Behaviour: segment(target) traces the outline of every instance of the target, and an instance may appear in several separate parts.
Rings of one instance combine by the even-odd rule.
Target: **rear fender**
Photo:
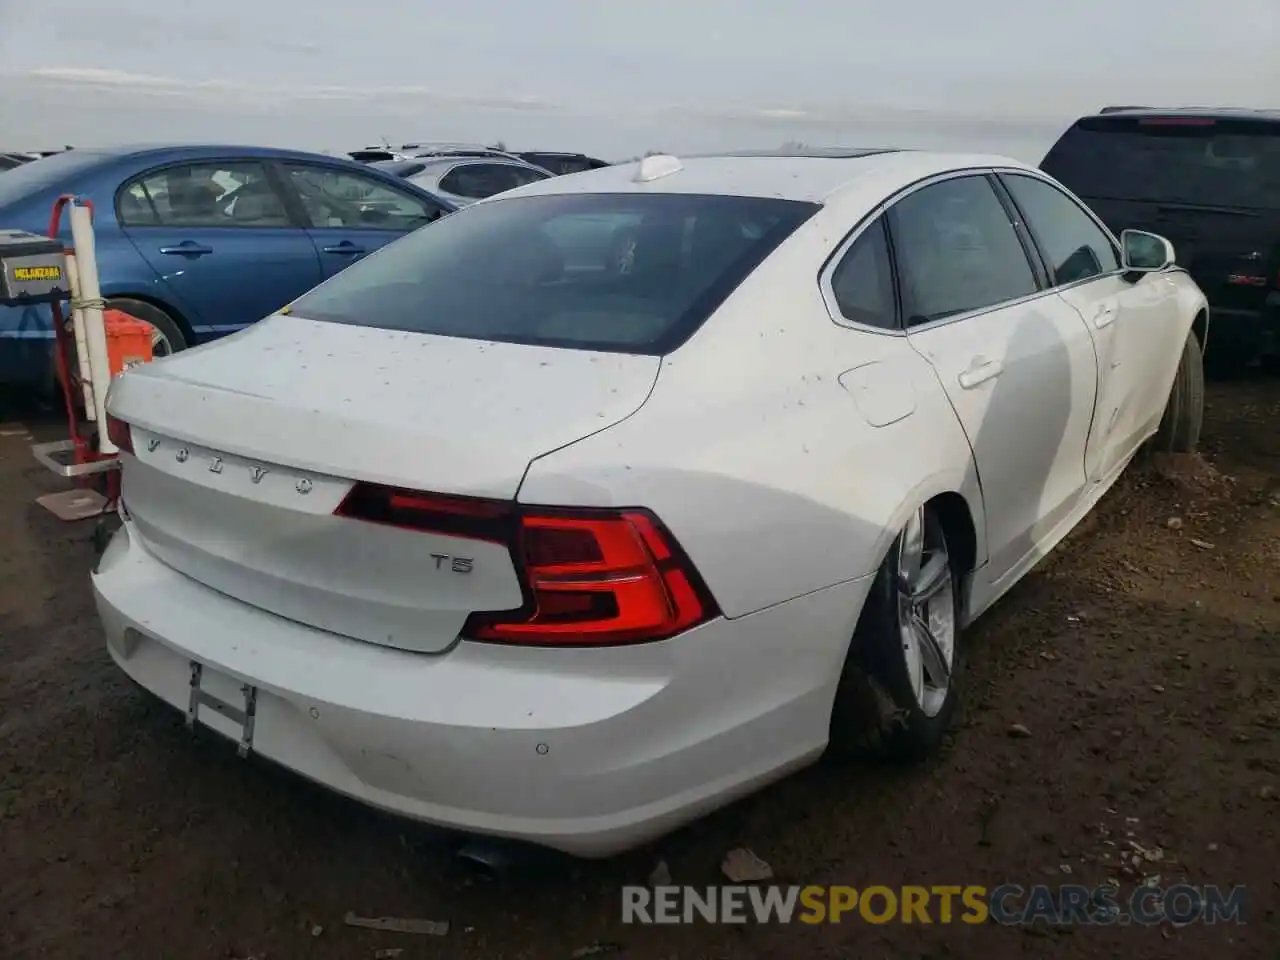
[[[974,535],[974,558],[970,569],[959,571],[964,577],[967,594],[968,576],[986,563],[987,555],[985,510],[977,474],[971,459],[968,470],[949,469],[936,472],[908,491],[884,528],[875,552],[882,564],[899,535],[915,512],[922,506],[937,498],[950,494],[959,494],[967,507]]]

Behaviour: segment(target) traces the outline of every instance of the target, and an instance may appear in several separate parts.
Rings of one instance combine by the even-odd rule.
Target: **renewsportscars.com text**
[[[623,923],[660,924],[722,923],[737,924],[865,922],[871,924],[980,924],[1025,925],[1040,921],[1055,925],[1155,925],[1166,921],[1181,925],[1193,923],[1244,923],[1245,891],[1243,887],[1175,885],[1167,887],[1141,886],[1124,895],[1114,886],[1004,884],[993,888],[976,885],[890,886],[783,886],[654,887],[630,886],[622,888],[622,919]]]

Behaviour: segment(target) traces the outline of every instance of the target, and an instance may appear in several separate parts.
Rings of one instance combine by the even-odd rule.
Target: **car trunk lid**
[[[160,561],[225,594],[281,616],[357,639],[420,651],[447,650],[471,611],[514,609],[523,603],[522,586],[505,544],[403,529],[334,515],[355,481],[457,496],[512,500],[530,460],[626,418],[643,404],[656,378],[660,358],[486,342],[313,321],[278,315],[225,340],[132,370],[112,386],[110,412],[133,426],[134,457],[125,462],[123,503],[142,542]]]

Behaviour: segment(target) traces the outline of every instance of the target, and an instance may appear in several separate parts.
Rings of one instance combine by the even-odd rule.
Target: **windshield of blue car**
[[[556,194],[482,201],[424,227],[348,268],[293,303],[292,313],[311,319],[417,333],[593,350],[662,355],[687,339],[761,261],[820,208],[815,204],[779,199],[711,195],[621,194]]]
[[[0,181],[0,208],[26,199],[34,194],[58,185],[83,171],[99,165],[107,155],[93,151],[71,150],[28,162],[5,172]]]

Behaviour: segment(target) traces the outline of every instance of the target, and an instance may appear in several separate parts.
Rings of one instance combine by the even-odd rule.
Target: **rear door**
[[[301,225],[291,218],[282,197],[260,161],[229,159],[179,163],[148,171],[125,183],[117,193],[116,210],[121,230],[174,295],[174,299],[195,326],[215,330],[237,329],[272,313],[320,281],[320,264],[314,247]]]
[[[1255,314],[1262,310],[1269,290],[1275,288],[1280,268],[1280,122],[1256,119],[1155,115],[1090,117],[1078,121],[1051,150],[1040,166],[1087,202],[1117,234],[1125,228],[1145,229],[1165,236],[1173,242],[1179,264],[1187,269],[1204,291],[1216,312]]]
[[[1172,367],[1167,352],[1182,346],[1161,328],[1177,320],[1176,290],[1164,275],[1148,274],[1131,281],[1122,271],[1120,251],[1110,235],[1079,203],[1054,185],[1033,175],[1004,173],[1000,177],[1042,255],[1053,289],[1082,316],[1094,340],[1098,361],[1099,383],[1086,456],[1086,472],[1090,482],[1100,482],[1131,454],[1146,426],[1165,403],[1167,391],[1163,373]]]
[[[991,577],[998,581],[1020,563],[1068,517],[1085,488],[1084,460],[1097,382],[1096,361],[1090,333],[1078,314],[1058,296],[1045,291],[1039,264],[989,178],[976,174],[933,181],[896,202],[886,214],[897,264],[909,343],[933,365],[972,446],[986,510]]]
[[[280,163],[285,183],[294,191],[308,222],[307,231],[319,256],[322,276],[327,279],[361,258],[405,234],[437,219],[446,212],[444,208],[415,193],[395,188],[381,179],[346,169],[305,162]]]

